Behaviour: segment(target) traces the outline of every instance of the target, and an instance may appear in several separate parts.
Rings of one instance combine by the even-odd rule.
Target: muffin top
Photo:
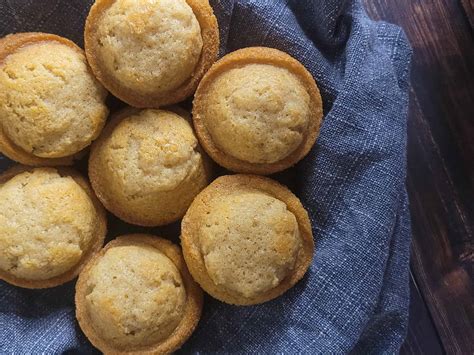
[[[262,303],[278,296],[294,285],[304,274],[310,265],[314,246],[310,223],[306,212],[297,198],[283,186],[272,180],[252,175],[233,175],[219,177],[200,193],[194,200],[182,221],[181,240],[185,259],[192,275],[206,292],[227,303],[242,305]]]
[[[180,322],[183,316],[186,299],[186,292],[179,272],[171,260],[157,249],[146,245],[130,245],[110,248],[105,253],[91,269],[87,283],[88,293],[86,297],[86,306],[92,321],[92,324],[105,340],[119,347],[144,346],[160,342],[169,337]]]
[[[92,246],[99,223],[95,207],[88,194],[72,177],[60,175],[57,170],[50,168],[38,168],[33,170],[20,173],[0,185],[0,270],[17,278],[31,281],[51,279],[64,273],[75,267]]]
[[[200,26],[190,6],[183,0],[116,0],[103,13],[101,19],[97,24],[98,52],[105,69],[118,80],[121,85],[144,94],[151,93],[157,93],[161,94],[176,89],[191,76],[199,60],[203,44]]]
[[[170,111],[148,109],[140,111],[131,109],[120,113],[106,128],[103,134],[92,148],[89,170],[92,184],[99,197],[107,208],[131,223],[157,225],[172,221],[182,216],[193,198],[205,185],[207,181],[204,171],[203,158],[198,149],[198,141],[189,122],[178,114]]]
[[[20,34],[6,37],[2,40],[4,48],[17,36],[24,39],[22,45],[11,49],[7,54],[5,50],[0,51],[0,127],[10,140],[23,151],[35,156],[45,158],[57,158],[72,155],[89,145],[99,134],[105,122],[108,112],[105,102],[106,92],[96,79],[90,74],[83,51],[70,41],[53,35],[43,34]]]
[[[253,298],[262,294],[278,285],[293,269],[300,246],[299,228],[294,214],[289,211],[283,202],[258,190],[243,189],[231,192],[212,201],[199,224],[198,234],[199,242],[208,275],[216,285],[222,286],[237,297]]]
[[[310,99],[308,92],[297,76],[286,69],[266,64],[249,64],[238,68],[234,68],[219,75],[213,83],[208,88],[206,105],[204,111],[203,120],[215,144],[225,153],[238,159],[253,163],[274,163],[288,156],[302,143],[311,118]]]
[[[276,49],[260,47],[249,47],[230,53],[214,64],[204,77],[197,89],[193,105],[193,118],[196,131],[205,150],[219,164],[233,171],[260,174],[268,174],[283,170],[293,165],[305,156],[313,145],[319,132],[322,116],[322,103],[318,88],[310,73],[298,61],[287,54]]]
[[[187,269],[180,248],[169,241],[152,235],[135,234],[118,237],[107,244],[86,266],[79,276],[75,293],[76,316],[80,326],[92,344],[105,353],[140,353],[155,354],[170,353],[176,350],[187,340],[194,330],[200,318],[203,299],[202,291],[192,278]]]
[[[155,110],[150,109],[137,112],[128,116],[115,126],[113,131],[104,144],[100,153],[102,157],[109,165],[104,166],[107,172],[115,175],[115,181],[127,196],[144,196],[157,191],[167,191],[175,189],[198,165],[200,161],[200,154],[195,150],[197,146],[197,140],[189,123],[177,114],[171,111]]]
[[[116,96],[134,107],[147,108],[156,108],[180,102],[193,93],[203,75],[217,58],[219,39],[217,21],[207,0],[96,0],[88,15],[84,34],[86,55],[97,78]]]

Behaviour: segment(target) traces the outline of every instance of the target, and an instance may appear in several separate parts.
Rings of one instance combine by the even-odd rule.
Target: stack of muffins
[[[298,198],[282,185],[262,176],[287,169],[302,159],[316,142],[322,118],[322,101],[316,84],[310,73],[295,59],[280,50],[260,47],[246,48],[230,53],[216,62],[219,44],[218,24],[208,0],[97,0],[90,10],[85,27],[85,53],[71,41],[53,34],[27,33],[9,35],[0,40],[0,152],[20,164],[0,174],[0,278],[12,284],[28,288],[54,287],[79,276],[76,286],[76,313],[79,325],[92,344],[105,353],[169,353],[179,348],[193,332],[200,318],[203,299],[202,290],[223,302],[243,306],[265,302],[281,295],[302,278],[312,261],[314,245],[309,217]],[[124,221],[141,226],[162,226],[181,219],[181,247],[154,235],[129,235],[118,237],[103,247],[106,230],[106,214],[103,207]],[[108,92],[131,106],[110,116],[105,101]],[[88,181],[69,166],[89,153]],[[237,174],[213,178],[213,161]],[[194,94],[192,114],[175,105]]]

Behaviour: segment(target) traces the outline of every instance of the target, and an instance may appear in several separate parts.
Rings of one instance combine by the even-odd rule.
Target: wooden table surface
[[[409,334],[401,353],[452,354],[474,354],[474,242],[473,238],[474,204],[474,40],[473,36],[474,14],[474,0],[363,0],[371,17],[400,25],[405,31],[413,47],[411,90],[408,131],[408,172],[407,185],[410,199],[413,235],[412,250],[412,295]]]

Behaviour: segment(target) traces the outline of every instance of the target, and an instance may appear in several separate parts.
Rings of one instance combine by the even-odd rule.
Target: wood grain
[[[364,0],[372,18],[386,20],[402,26],[411,42],[414,50],[412,66],[411,99],[409,111],[408,142],[408,179],[407,184],[410,197],[413,233],[412,254],[412,266],[415,277],[446,352],[450,354],[474,354],[474,295],[474,243],[473,239],[474,199],[474,52],[472,28],[468,20],[468,6],[471,1],[439,0]]]
[[[432,319],[426,305],[420,290],[417,285],[412,273],[411,275],[410,290],[411,294],[410,307],[410,313],[409,326],[407,338],[400,351],[401,355],[420,354],[439,355],[443,354],[443,348],[440,341]]]
[[[461,0],[461,4],[463,7],[466,15],[470,24],[471,28],[471,30],[474,26],[474,0]]]

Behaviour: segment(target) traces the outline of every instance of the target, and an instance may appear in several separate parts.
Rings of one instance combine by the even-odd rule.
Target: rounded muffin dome
[[[102,335],[104,339],[122,347],[141,345],[145,346],[162,341],[170,335],[182,319],[186,298],[186,292],[179,272],[173,262],[161,252],[152,246],[142,245],[135,246],[120,246],[108,249],[95,265],[91,268],[87,284],[89,292],[85,299],[85,303],[93,324]]]
[[[209,178],[209,166],[199,148],[197,139],[189,122],[175,112],[149,109],[141,111],[130,109],[118,114],[105,129],[103,134],[92,147],[89,168],[89,173],[93,188],[107,209],[125,221],[135,224],[150,226],[167,224],[181,218],[195,196],[207,185]]]
[[[144,94],[153,93],[162,94],[177,88],[192,75],[201,53],[202,47],[201,29],[195,15],[185,0],[167,0],[155,1],[141,0],[137,1],[123,0],[117,0],[105,11],[97,25],[97,37],[99,42],[97,55],[101,58],[105,70],[116,78],[121,85]]]
[[[310,73],[298,61],[287,54],[276,49],[260,47],[251,47],[236,51],[225,56],[213,65],[203,78],[196,92],[193,104],[193,118],[197,134],[203,147],[218,164],[233,171],[260,174],[268,174],[283,170],[295,164],[307,154],[313,145],[319,132],[322,116],[322,103],[318,88]]]
[[[308,92],[295,75],[285,69],[266,64],[249,64],[223,73],[209,86],[207,94],[208,98],[204,107],[203,122],[208,130],[213,141],[223,152],[238,159],[252,163],[273,163],[283,159],[289,155],[302,143],[311,118],[310,99]]]
[[[213,182],[196,197],[182,221],[181,239],[184,256],[190,271],[194,278],[206,292],[224,302],[240,305],[247,305],[261,303],[277,297],[293,286],[304,274],[311,263],[314,245],[308,215],[297,198],[283,186],[269,179],[250,175],[233,175],[220,177]]]
[[[201,228],[197,233],[207,272],[209,276],[216,285],[224,287],[238,297],[250,298],[258,296],[277,286],[294,268],[300,244],[299,228],[294,214],[287,210],[286,206],[283,202],[260,191],[231,191],[228,195],[222,196],[211,203],[202,218]]]
[[[27,287],[46,287],[58,285],[74,277],[82,265],[94,251],[101,247],[105,233],[105,215],[85,181],[73,172],[62,173],[52,168],[39,168],[28,170],[24,168],[15,175],[16,168],[3,174],[0,181],[0,277],[16,285]]]
[[[207,1],[203,0],[113,0],[97,0],[91,9],[86,23],[85,36],[85,44],[87,56],[96,75],[113,94],[134,107],[156,107],[181,101],[194,91],[200,78],[210,66],[217,56],[218,38],[217,22]]]
[[[110,242],[88,264],[81,273],[77,282],[75,299],[76,307],[76,314],[80,327],[95,347],[105,353],[149,353],[153,354],[170,353],[176,350],[187,340],[194,330],[199,320],[202,307],[202,291],[193,280],[188,271],[179,248],[167,240],[151,235],[136,234],[121,236]]]
[[[51,163],[48,158],[59,158],[71,156],[88,146],[99,134],[104,125],[108,112],[104,102],[107,94],[105,90],[89,71],[85,56],[81,49],[68,40],[54,35],[33,33],[11,35],[2,39],[4,46],[0,52],[0,127],[5,139],[24,155],[30,156],[38,165],[42,163]],[[30,164],[29,158],[23,159],[5,150],[5,154],[18,161]]]

